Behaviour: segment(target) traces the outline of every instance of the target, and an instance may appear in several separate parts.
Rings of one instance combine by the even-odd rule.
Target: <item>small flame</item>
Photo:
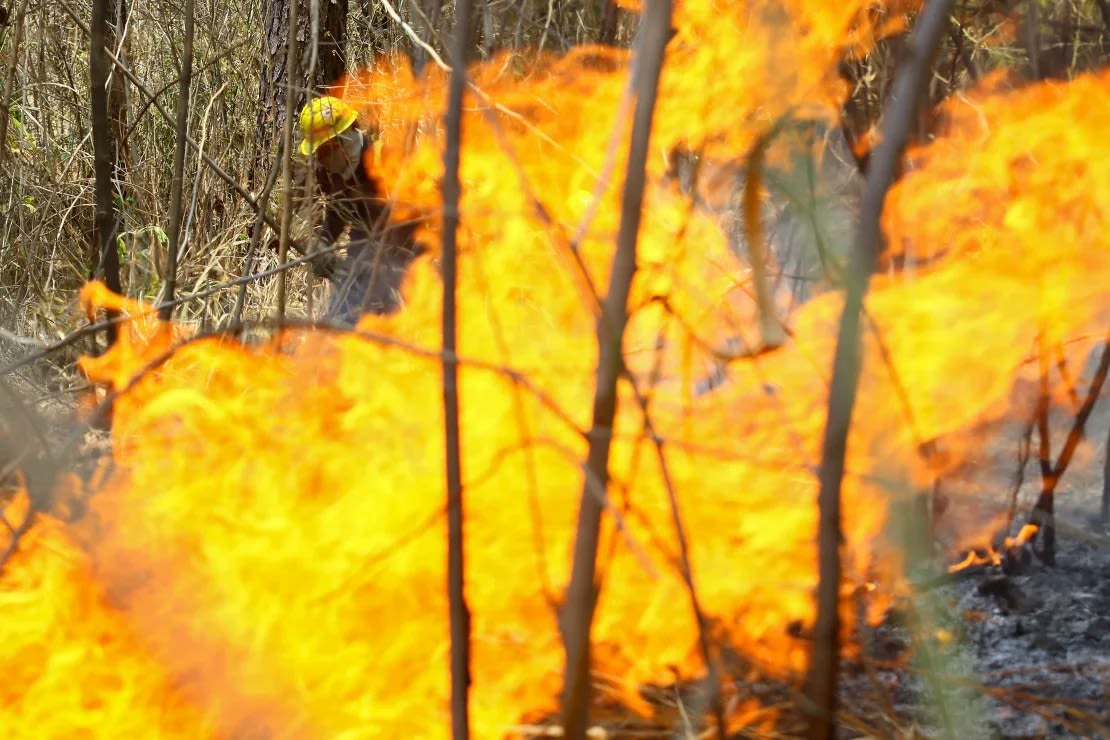
[[[1038,526],[1030,523],[1024,525],[1016,536],[1006,536],[998,550],[989,544],[985,550],[971,550],[961,562],[950,565],[947,569],[949,573],[956,573],[978,565],[985,565],[1000,566],[1005,555],[1014,551],[1023,546],[1034,538],[1039,530]]]

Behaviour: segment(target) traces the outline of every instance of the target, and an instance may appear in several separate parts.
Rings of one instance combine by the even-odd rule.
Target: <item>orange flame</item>
[[[227,735],[416,737],[445,735],[448,692],[439,334],[440,278],[431,256],[416,263],[406,283],[406,309],[393,317],[365,317],[359,327],[389,340],[309,331],[286,331],[279,347],[250,348],[217,337],[190,342],[137,382],[130,378],[166,346],[133,342],[84,367],[92,379],[129,389],[115,404],[113,468],[91,501],[93,515],[77,529],[44,518],[3,576],[3,594],[25,610],[3,627],[4,667],[14,671],[1,721],[12,737],[80,727],[106,737]],[[792,316],[792,340],[776,353],[730,365],[731,382],[705,397],[692,398],[693,367],[713,358],[712,343],[752,332],[751,310],[737,308],[746,272],[714,224],[661,182],[668,151],[680,145],[718,157],[745,150],[775,117],[817,99],[826,115],[842,93],[831,64],[847,43],[865,43],[872,26],[857,24],[864,3],[750,3],[738,7],[689,2],[680,5],[657,122],[637,281],[625,349],[632,372],[651,388],[652,425],[665,440],[665,471],[646,435],[635,397],[624,387],[614,437],[602,592],[594,634],[597,664],[629,706],[640,707],[639,685],[702,673],[688,597],[677,569],[666,481],[678,495],[701,601],[716,634],[767,669],[789,677],[804,667],[808,648],[787,626],[813,619],[816,471],[840,295],[820,295]],[[589,285],[603,285],[619,214],[620,154],[606,153],[625,81],[623,52],[586,49],[524,69],[507,56],[476,69],[473,77],[494,101],[522,116],[472,110],[466,122],[460,305],[461,391],[467,538],[467,594],[474,616],[473,721],[475,737],[503,737],[516,721],[552,709],[563,662],[555,609],[567,576],[596,352]],[[918,275],[876,278],[868,304],[869,334],[845,482],[845,609],[855,586],[877,581],[876,615],[897,588],[898,552],[883,539],[889,502],[952,463],[919,457],[920,444],[1007,414],[1014,376],[1042,326],[1060,339],[1106,325],[1110,252],[1104,246],[1110,161],[1099,145],[1110,78],[1103,75],[1002,97],[977,96],[951,106],[950,135],[917,154],[920,164],[892,193],[885,224],[892,243],[921,259],[939,257]],[[394,64],[369,72],[343,88],[384,130],[374,169],[402,209],[430,219],[424,237],[436,241],[442,79],[414,80]]]
[[[1039,530],[1037,524],[1025,524],[1016,536],[1007,536],[997,550],[991,545],[983,551],[970,551],[962,562],[953,564],[948,567],[948,573],[955,573],[977,565],[1001,565],[1003,555],[1016,549],[1032,540]]]

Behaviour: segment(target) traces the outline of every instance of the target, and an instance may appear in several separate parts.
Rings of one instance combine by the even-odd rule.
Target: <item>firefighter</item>
[[[316,249],[331,252],[344,230],[349,229],[349,243],[345,257],[334,270],[321,269],[335,285],[326,316],[337,323],[353,325],[364,312],[388,314],[401,308],[400,286],[406,270],[422,249],[414,240],[415,224],[391,224],[389,207],[383,196],[380,182],[367,171],[365,154],[374,143],[377,131],[359,125],[358,114],[350,105],[335,97],[325,96],[311,100],[299,115],[300,153],[315,160],[316,182],[327,202]]]

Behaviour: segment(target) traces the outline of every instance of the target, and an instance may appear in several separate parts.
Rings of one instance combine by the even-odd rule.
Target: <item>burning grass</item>
[[[7,736],[68,735],[76,726],[98,736],[424,737],[445,733],[448,690],[438,272],[430,255],[413,266],[401,314],[363,319],[359,335],[287,329],[270,344],[252,347],[224,338],[197,339],[162,357],[173,336],[148,318],[133,322],[131,339],[83,368],[95,380],[126,390],[115,402],[112,463],[92,492],[90,517],[70,527],[43,516],[5,570],[0,593],[13,610],[2,634]],[[525,117],[472,111],[467,125],[459,302],[468,599],[474,616],[473,723],[476,737],[496,737],[555,706],[563,657],[555,615],[569,565],[595,362],[592,287],[604,281],[617,221],[619,156],[607,148],[625,81],[623,53],[585,49],[520,75],[507,57],[476,70],[475,78],[495,101]],[[678,495],[701,601],[719,645],[726,643],[769,673],[791,679],[804,667],[813,608],[816,471],[840,295],[823,294],[790,316],[791,339],[775,354],[730,363],[727,385],[695,399],[693,381],[723,339],[752,331],[751,310],[737,308],[747,272],[718,229],[666,185],[649,192],[626,348],[630,368],[650,389],[651,422],[665,442],[662,460],[644,433],[644,417],[626,384],[614,436],[601,596],[594,633],[596,663],[626,707],[647,711],[638,688],[700,675],[694,619],[679,571],[666,485]],[[918,165],[893,192],[885,224],[892,243],[932,263],[915,274],[876,278],[869,301],[864,373],[845,479],[845,611],[857,586],[877,582],[872,617],[902,588],[899,548],[883,538],[888,503],[961,459],[922,458],[921,445],[1008,413],[1013,382],[1040,331],[1058,340],[1104,328],[1110,313],[1106,191],[1110,161],[1100,142],[1109,76],[999,96],[985,94],[952,104],[948,136],[916,154]],[[859,8],[802,3],[768,24],[706,4],[685,3],[668,65],[655,136],[654,182],[662,182],[666,153],[680,145],[718,156],[744,150],[768,122],[807,101],[840,99],[833,64]],[[434,214],[441,163],[436,120],[441,80],[417,83],[390,65],[349,83],[344,92],[380,121],[385,133],[372,165],[396,200],[417,215]],[[806,49],[794,74],[784,76],[775,59]],[[132,375],[157,356],[164,360],[132,384]],[[85,297],[96,305],[112,299],[90,286]],[[434,217],[423,235],[436,243]]]

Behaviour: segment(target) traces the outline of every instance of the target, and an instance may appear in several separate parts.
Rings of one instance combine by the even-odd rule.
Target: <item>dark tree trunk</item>
[[[340,79],[346,70],[345,61],[348,0],[319,0],[318,36],[312,37],[312,3],[308,0],[269,0],[266,11],[259,93],[254,179],[255,183],[263,183],[277,153],[282,121],[290,104],[286,100],[287,79],[286,60],[290,29],[290,6],[298,2],[296,37],[300,48],[296,76],[293,82],[295,93],[291,104],[295,112],[302,107],[311,93],[320,92]]]
[[[124,180],[123,158],[126,134],[123,80],[122,74],[111,74],[111,64],[106,51],[117,47],[117,30],[126,27],[127,7],[124,0],[94,0],[92,6],[89,61],[90,80],[91,135],[94,157],[94,231],[89,254],[90,277],[101,276],[110,290],[122,293],[119,256],[116,244],[121,218],[117,204],[123,202],[122,184]],[[115,328],[109,327],[109,340],[114,342]]]
[[[600,18],[600,22],[598,28],[598,42],[607,45],[615,45],[617,40],[618,22],[618,7],[615,0],[598,0],[599,4]]]
[[[3,90],[0,99],[0,168],[7,158],[8,126],[10,118],[11,100],[14,96],[14,84],[19,62],[19,54],[24,34],[26,10],[29,0],[22,0],[11,14],[5,7],[0,18],[0,28],[6,28],[9,24],[14,24],[14,31],[5,39],[0,35],[7,45],[9,60],[6,71]]]
[[[481,58],[488,58],[492,48],[492,39],[483,37],[488,36],[485,20],[488,18],[489,6],[488,2],[474,2],[469,24],[469,37],[468,48],[477,51]]]

